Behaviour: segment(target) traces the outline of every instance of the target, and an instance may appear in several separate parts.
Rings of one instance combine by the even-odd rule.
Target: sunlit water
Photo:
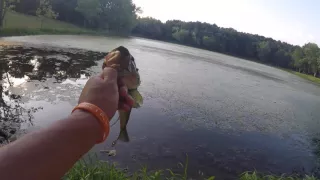
[[[101,154],[99,150],[110,150],[112,141],[116,139],[119,132],[119,124],[115,125],[107,142],[93,147],[92,152],[97,152],[101,159],[120,163],[119,167],[128,167],[130,171],[138,169],[144,164],[153,169],[173,169],[181,173],[182,169],[177,164],[185,161],[187,153],[189,160],[189,174],[193,177],[216,175],[219,179],[233,179],[245,171],[257,170],[262,172],[279,174],[284,173],[317,173],[316,142],[319,138],[318,130],[320,126],[320,88],[313,84],[281,70],[233,57],[188,47],[138,38],[108,38],[85,36],[29,36],[7,38],[3,40],[23,42],[28,44],[29,48],[1,49],[2,85],[2,94],[6,103],[19,106],[23,112],[20,116],[11,116],[32,123],[23,123],[21,128],[31,130],[38,129],[67,116],[75,105],[85,83],[89,77],[100,72],[104,54],[119,45],[127,46],[134,56],[142,77],[141,93],[145,99],[143,107],[133,111],[128,128],[130,143],[117,143],[117,156],[109,157],[105,154]],[[79,50],[69,48],[86,49]]]

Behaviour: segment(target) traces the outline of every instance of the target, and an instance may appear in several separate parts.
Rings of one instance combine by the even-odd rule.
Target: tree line
[[[215,24],[211,24],[199,22],[185,22],[177,20],[171,20],[164,23],[156,19],[148,17],[149,18],[139,18],[136,26],[132,31],[133,34],[144,37],[153,39],[176,42],[178,43],[213,51],[244,58],[254,61],[279,67],[293,69],[301,72],[318,76],[318,72],[320,72],[320,48],[315,43],[309,43],[301,47],[261,36],[247,33],[239,32],[231,28],[224,28],[220,27]]]
[[[35,15],[39,16],[39,12],[41,12],[40,15],[49,18],[55,18],[59,20],[71,23],[85,28],[102,31],[108,31],[120,33],[125,34],[129,34],[136,24],[137,20],[137,13],[141,10],[130,0],[2,0],[5,1],[15,1],[15,6],[14,10],[18,12],[31,15]]]
[[[11,8],[14,1],[14,7],[16,11],[27,14],[39,16],[40,11],[45,17],[53,18],[75,24],[79,26],[95,30],[109,31],[124,34],[131,34],[147,38],[173,42],[217,52],[244,58],[254,61],[279,67],[293,69],[303,73],[310,74],[318,76],[320,69],[320,48],[315,43],[309,43],[301,47],[254,34],[239,32],[234,29],[220,27],[214,24],[199,22],[185,22],[178,20],[170,20],[164,23],[159,20],[150,17],[144,18],[139,18],[138,15],[142,10],[130,0],[0,0],[10,2]],[[53,10],[48,14],[43,13],[49,11],[48,9]],[[46,6],[39,10],[41,4]]]

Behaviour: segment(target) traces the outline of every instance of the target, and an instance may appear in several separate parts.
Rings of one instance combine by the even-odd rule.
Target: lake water
[[[99,150],[110,150],[112,141],[116,139],[119,132],[119,123],[113,127],[108,141],[93,148],[90,152],[96,152],[102,160],[117,162],[120,167],[128,167],[131,172],[146,164],[150,169],[165,169],[170,168],[177,172],[183,172],[178,163],[184,163],[188,154],[189,161],[189,175],[194,178],[214,175],[219,179],[234,179],[245,171],[257,170],[264,173],[280,174],[285,173],[312,174],[319,175],[318,156],[320,149],[319,141],[320,115],[320,88],[313,84],[294,75],[278,69],[237,58],[203,50],[162,42],[138,38],[113,38],[89,36],[60,36],[45,35],[2,38],[2,40],[20,42],[29,48],[2,49],[0,56],[3,76],[2,81],[2,94],[6,104],[17,105],[22,113],[18,116],[8,116],[7,118],[23,119],[32,123],[23,123],[22,128],[32,130],[44,127],[57,120],[68,116],[75,105],[85,83],[89,77],[100,72],[105,53],[120,45],[127,47],[133,55],[140,70],[142,82],[140,90],[145,100],[142,108],[133,111],[128,127],[128,132],[131,139],[130,143],[117,143],[117,156],[109,157],[105,154],[101,154]]]

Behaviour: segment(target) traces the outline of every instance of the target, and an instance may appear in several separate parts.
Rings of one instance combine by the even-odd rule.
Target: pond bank
[[[312,82],[317,85],[320,86],[320,78],[316,77],[315,77],[311,75],[300,73],[296,71],[284,69],[282,69],[293,74],[307,80]]]
[[[71,34],[78,35],[82,34],[87,35],[103,35],[105,34],[101,32],[101,33],[89,30],[81,29],[63,29],[59,28],[55,29],[48,29],[44,28],[40,29],[35,29],[13,28],[4,28],[0,30],[0,35],[1,37],[12,36],[17,36],[34,35],[53,34],[62,34],[60,35],[67,34]]]
[[[142,167],[139,171],[133,172],[128,173],[128,169],[120,169],[116,167],[116,165],[101,161],[94,163],[89,163],[82,160],[76,163],[72,169],[64,176],[63,180],[79,180],[77,179],[92,180],[128,180],[128,179],[135,180],[158,180],[162,179],[171,180],[186,180],[191,178],[188,175],[188,162],[181,164],[181,167],[185,173],[181,174],[176,173],[169,169],[163,170],[149,170],[146,166]],[[243,174],[239,175],[237,179],[242,180],[319,180],[313,176],[304,175],[306,176],[286,175],[279,176],[262,174],[257,172],[244,172]],[[199,180],[213,180],[217,179],[213,176],[209,177],[205,177],[197,178]]]

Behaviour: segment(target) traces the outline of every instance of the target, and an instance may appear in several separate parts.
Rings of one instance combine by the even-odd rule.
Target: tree
[[[300,47],[296,47],[293,53],[292,54],[293,62],[293,66],[298,69],[298,72],[302,72],[301,71],[305,64],[304,60],[304,56],[303,49]]]
[[[78,0],[77,11],[82,13],[85,18],[84,26],[95,29],[100,29],[107,30],[119,33],[130,33],[132,29],[136,26],[137,20],[137,13],[141,12],[141,9],[134,4],[131,0]]]
[[[35,16],[36,14],[36,10],[38,9],[40,0],[21,0],[17,3],[16,4],[15,11],[26,14],[33,15]]]
[[[186,29],[182,29],[178,31],[176,31],[176,32],[172,34],[173,38],[177,40],[179,42],[184,44],[188,44],[188,41],[190,41],[189,31],[185,30]]]
[[[99,16],[100,13],[102,13],[102,9],[101,7],[100,0],[78,0],[76,10],[81,13],[85,17],[83,25],[85,27],[92,27],[94,22]]]
[[[36,15],[41,18],[41,27],[42,29],[43,25],[44,18],[56,19],[58,17],[58,13],[57,13],[52,10],[52,6],[49,1],[50,0],[40,0],[38,10],[37,8]]]
[[[203,39],[203,44],[206,49],[211,50],[217,50],[219,48],[218,45],[217,41],[216,41],[215,37],[209,36],[204,36]]]
[[[317,44],[312,43],[308,43],[302,47],[305,55],[304,59],[308,65],[308,73],[314,73],[312,74],[316,77],[319,70],[319,66],[318,62],[319,58],[319,54],[320,50]]]
[[[271,59],[271,54],[272,52],[270,43],[267,41],[263,41],[259,43],[258,46],[257,50],[258,52],[258,57],[260,61],[265,62],[266,62]]]
[[[134,33],[140,36],[149,37],[147,38],[155,39],[159,39],[159,40],[163,39],[164,33],[165,31],[164,26],[161,21],[150,17],[146,17],[148,18],[138,18],[138,22],[136,26],[132,31],[132,33]]]
[[[135,5],[132,1],[133,0],[100,0],[102,6],[102,11],[99,23],[101,27],[103,27],[111,31],[120,33],[129,34],[134,27],[136,26],[137,22],[137,14],[141,12],[141,9]]]
[[[63,21],[64,21],[75,24],[79,26],[83,26],[85,18],[84,18],[83,14],[76,10],[78,4],[78,0],[51,0],[52,7],[53,11],[57,12],[59,15],[57,19]],[[31,1],[29,0],[24,0],[27,1]],[[34,1],[36,0],[31,0]]]
[[[13,10],[15,8],[15,4],[20,1],[18,0],[0,0],[0,27],[4,26],[3,25],[4,18],[6,14],[7,11],[9,10]]]

